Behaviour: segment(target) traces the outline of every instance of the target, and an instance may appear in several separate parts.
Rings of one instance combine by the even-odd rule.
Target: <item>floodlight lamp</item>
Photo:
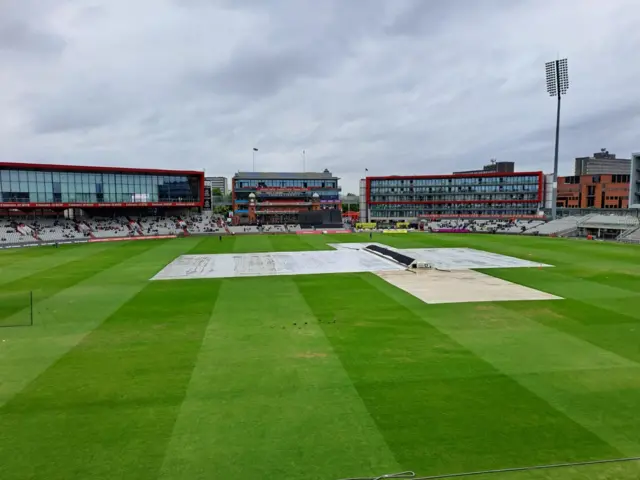
[[[547,86],[547,90],[550,96],[565,95],[569,87],[567,58],[545,63]]]
[[[546,72],[547,90],[550,96],[557,96],[556,73],[556,62],[548,62],[545,64]]]

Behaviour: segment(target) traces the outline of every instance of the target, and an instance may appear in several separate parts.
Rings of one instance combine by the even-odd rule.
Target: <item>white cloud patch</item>
[[[606,148],[622,157],[639,148],[640,104],[637,94],[640,5],[636,0],[527,0],[516,2],[509,0],[374,0],[366,2],[335,0],[214,1],[196,0],[93,0],[79,3],[62,0],[11,0],[0,3],[0,158],[5,160],[129,166],[206,168],[207,174],[228,176],[251,167],[252,147],[258,147],[257,166],[263,170],[301,170],[301,150],[307,150],[307,169],[330,169],[343,178],[345,189],[353,191],[365,168],[372,174],[439,173],[479,167],[491,158],[515,162],[520,170],[551,168],[556,102],[545,93],[544,62],[560,56],[569,58],[571,85],[562,107],[561,173],[570,174],[573,158]]]

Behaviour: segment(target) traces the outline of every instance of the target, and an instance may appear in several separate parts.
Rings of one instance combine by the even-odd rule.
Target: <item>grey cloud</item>
[[[242,10],[252,7],[268,18],[264,30],[256,30],[255,36],[231,54],[229,60],[224,64],[197,72],[194,76],[195,83],[217,94],[234,94],[252,98],[274,95],[298,79],[325,77],[341,67],[353,53],[354,45],[373,30],[380,21],[378,17],[380,2],[369,2],[369,9],[355,8],[353,3],[333,1],[319,2],[278,2],[268,3],[247,0],[240,2],[230,2],[226,5]]]
[[[251,52],[245,52],[240,56],[236,56],[227,64],[211,73],[198,73],[192,78],[204,89],[210,89],[211,92],[222,96],[230,94],[235,94],[247,97],[263,97],[276,93],[288,84],[299,78],[318,74],[325,65],[303,51],[295,50],[276,52],[255,50]]]
[[[44,20],[51,11],[51,0],[28,0],[18,1],[10,0],[0,4],[0,51],[21,54],[58,54],[66,48],[66,41],[63,36],[53,30]]]
[[[33,124],[33,133],[40,134],[61,133],[76,130],[85,130],[105,126],[115,117],[100,108],[84,106],[80,107],[70,105],[65,107],[43,112],[39,115],[35,117]]]
[[[35,30],[25,23],[15,22],[16,23],[0,24],[0,50],[16,51],[21,52],[52,53],[59,53],[65,48],[66,44],[63,38],[43,31]]]
[[[640,38],[634,27],[640,8],[635,0],[594,1],[588,9],[576,9],[572,2],[491,0],[377,0],[371,1],[317,0],[175,0],[167,3],[154,0],[95,0],[88,8],[69,2],[50,0],[14,0],[11,7],[0,6],[0,45],[12,46],[0,78],[0,156],[25,161],[42,159],[108,165],[207,168],[207,173],[228,175],[251,166],[252,147],[260,148],[256,164],[263,170],[301,169],[301,150],[307,151],[307,169],[330,168],[343,179],[345,190],[354,190],[366,167],[370,174],[441,173],[478,167],[490,159],[513,160],[520,169],[548,169],[553,153],[554,102],[544,92],[544,62],[561,49],[570,59],[571,88],[564,105],[561,150],[561,167],[571,174],[571,158],[606,147],[620,155],[640,148],[637,132],[640,127],[634,94],[640,67],[635,60]],[[46,62],[25,61],[35,52],[48,54]],[[583,34],[597,24],[597,35]],[[551,39],[544,29],[557,32]]]
[[[512,0],[485,0],[481,1],[469,0],[429,1],[413,0],[409,2],[401,2],[407,7],[388,23],[385,30],[389,35],[412,36],[418,36],[427,35],[450,28],[451,24],[463,18],[476,18],[484,13],[498,12],[510,8],[519,3]]]
[[[50,97],[34,96],[29,99],[31,106],[31,129],[36,134],[46,134],[70,132],[77,130],[84,131],[115,124],[129,108],[121,92],[117,93],[108,85],[95,85],[87,84],[72,90],[68,87],[56,92]]]

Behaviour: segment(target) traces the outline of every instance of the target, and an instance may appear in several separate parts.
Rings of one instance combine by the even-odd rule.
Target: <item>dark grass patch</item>
[[[152,282],[72,350],[0,409],[0,456],[2,460],[3,480],[28,478],[155,479],[161,466],[165,449],[186,390],[208,321],[217,296],[217,285],[184,282]]]
[[[596,458],[620,455],[615,449],[531,392],[431,326],[402,305],[368,284],[357,275],[339,275],[329,284],[316,277],[297,277],[296,282],[318,319],[329,316],[335,305],[340,305],[338,324],[322,324],[323,329],[388,444],[404,467],[427,473],[505,467],[516,464],[535,464]],[[363,328],[354,325],[361,321],[369,322],[365,335],[361,334]]]

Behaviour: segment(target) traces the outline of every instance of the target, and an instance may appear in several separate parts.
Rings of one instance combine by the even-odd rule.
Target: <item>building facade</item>
[[[612,209],[629,208],[629,196],[630,174],[604,174],[558,177],[557,207],[562,208],[587,208]]]
[[[232,207],[235,224],[270,224],[297,223],[299,212],[328,209],[336,209],[341,210],[339,179],[327,170],[322,172],[290,173],[238,172],[232,179]]]
[[[503,162],[491,161],[491,163],[486,165],[480,170],[474,170],[454,172],[454,175],[460,174],[481,173],[513,173],[515,170],[515,162]]]
[[[521,173],[483,173],[425,176],[366,177],[367,220],[371,222],[404,221],[426,217],[430,218],[463,217],[521,217],[536,216],[543,200],[543,184],[544,180],[542,172],[525,172]]]
[[[630,207],[635,208],[640,208],[640,153],[634,153],[631,160],[630,177],[630,182],[629,197],[628,202]]]
[[[212,192],[216,189],[220,189],[221,195],[225,195],[229,193],[227,178],[225,177],[205,177],[205,186],[211,188]]]
[[[359,195],[360,199],[359,220],[361,222],[369,222],[368,216],[369,214],[367,198],[367,182],[366,178],[364,178],[359,180]]]
[[[0,163],[0,209],[17,209],[26,210],[40,208],[57,210],[69,208],[165,207],[202,207],[204,184],[204,172],[190,171],[58,165],[10,163]]]
[[[600,151],[595,153],[590,157],[579,157],[575,158],[574,176],[611,174],[616,175],[622,175],[629,174],[631,166],[631,159],[626,159],[616,158],[616,155],[609,153],[605,148]]]

